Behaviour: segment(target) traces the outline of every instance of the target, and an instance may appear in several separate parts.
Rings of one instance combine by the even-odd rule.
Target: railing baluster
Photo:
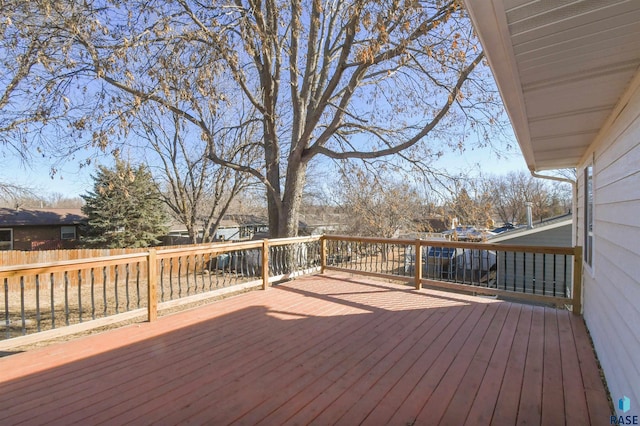
[[[6,338],[10,338],[11,336],[10,318],[9,311],[9,295],[8,278],[4,278],[4,302],[5,316]]]
[[[286,260],[287,254],[284,247],[285,246],[279,246],[280,259],[279,272],[280,274],[284,274],[286,271],[287,263],[286,265],[287,259]]]
[[[536,292],[536,279],[537,275],[536,266],[536,255],[534,252],[532,255],[532,293],[535,294]]]
[[[187,296],[190,295],[190,286],[191,288],[190,281],[190,256],[187,256],[186,259],[186,278],[187,292],[186,290]]]
[[[491,269],[489,265],[490,261],[489,260],[489,250],[484,250],[485,255],[484,264],[487,268],[486,267],[486,271],[482,269],[483,262],[480,262],[480,268],[482,272],[481,276],[482,275],[487,277],[487,286],[488,288],[491,284],[491,277],[489,273]]]
[[[222,279],[223,281],[222,285],[224,286],[224,270],[220,270],[220,260],[222,255],[218,254],[217,256],[216,254],[216,288],[220,288],[220,275],[222,275]],[[218,274],[218,271],[221,271],[221,274]],[[224,263],[222,265],[224,268]]]
[[[211,276],[214,271],[212,268],[213,264],[212,263],[212,257],[210,253],[208,256],[207,268],[209,284],[209,290],[212,290],[212,281]]]
[[[170,300],[173,300],[174,296],[173,283],[173,268],[174,260],[172,257],[169,261],[169,276],[170,296]]]
[[[245,277],[244,266],[246,262],[246,250],[242,250],[240,254],[239,259],[239,265],[236,265],[236,270],[238,271],[239,269],[239,273],[236,275],[239,277]]]
[[[557,272],[557,264],[558,258],[557,260],[557,255],[553,254],[553,267],[552,278],[553,276],[552,283],[552,289],[553,295],[555,298],[556,294]]]
[[[26,335],[26,326],[25,305],[25,294],[24,296],[25,289],[24,280],[24,276],[20,276],[20,289],[21,311],[22,334],[22,335]]]
[[[51,315],[52,329],[55,329],[55,313],[54,294],[55,287],[54,280],[54,274],[50,272],[50,301]]]
[[[107,266],[103,266],[103,281],[102,285],[103,295],[103,316],[106,317],[107,315],[107,308],[108,304],[107,297]]]
[[[200,263],[201,267],[200,274],[201,272],[201,277],[202,291],[204,294],[205,290],[205,259],[204,254],[201,254],[200,257],[201,262]]]
[[[182,287],[181,283],[182,267],[182,257],[178,257],[178,273],[177,277],[178,281],[178,298],[181,298],[182,296]]]
[[[386,244],[385,242],[384,247],[385,245],[384,253],[385,269],[385,273],[389,273],[389,244]]]
[[[40,289],[39,274],[35,275],[36,298],[36,317],[37,331],[40,332],[41,330],[41,324],[40,303]]]
[[[496,284],[497,282],[496,288],[500,288],[500,284],[504,284],[502,289],[507,290],[506,276],[507,270],[507,266],[506,251],[503,251],[504,269],[502,275],[498,264],[499,260],[499,250],[496,253]]]
[[[141,273],[140,262],[136,262],[136,281],[137,301],[137,308],[140,308],[140,302],[141,298],[140,291],[140,277]]]
[[[83,323],[82,313],[83,315],[82,302],[82,270],[78,270],[78,280],[77,284],[78,288],[78,309],[79,323]]]
[[[545,295],[546,293],[546,280],[547,282],[546,275],[546,271],[547,267],[546,260],[546,253],[542,253],[542,263],[543,267],[542,276],[542,294]],[[554,263],[555,261],[555,255],[554,257]]]
[[[130,267],[129,263],[125,263],[125,289],[126,307],[126,311],[130,311],[130,298],[129,289],[130,271]]]
[[[90,268],[90,279],[91,305],[91,311],[92,319],[95,319],[95,297],[94,293],[95,287],[95,277],[94,268]]]
[[[68,292],[69,282],[68,277],[68,273],[66,270],[64,273],[64,284],[65,304],[65,323],[68,327],[69,323],[69,307]]]
[[[114,268],[114,284],[115,304],[115,310],[116,314],[119,313],[119,303],[118,294],[119,274],[119,265],[115,265]]]
[[[164,271],[165,259],[161,259],[160,262],[160,286],[161,302],[164,302],[165,293],[164,286]]]
[[[562,280],[564,288],[563,293],[564,297],[568,297],[567,290],[567,284],[569,280],[567,276],[567,256],[565,253],[564,258],[564,276]],[[554,295],[555,293],[555,287],[554,288]],[[571,294],[571,297],[573,297],[573,294]],[[555,282],[554,285],[555,286]]]
[[[232,285],[232,283],[237,283],[237,265],[239,254],[238,250],[235,250],[229,260],[229,285]]]
[[[516,262],[517,253],[514,252],[513,255],[513,291],[516,292],[517,268],[517,260]]]
[[[523,262],[522,285],[523,283],[523,293],[526,293],[526,274],[527,266],[526,257],[527,257],[525,252],[522,252]]]

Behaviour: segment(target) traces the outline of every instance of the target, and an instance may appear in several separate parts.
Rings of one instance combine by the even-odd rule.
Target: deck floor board
[[[305,276],[264,291],[248,292],[147,323],[142,323],[0,358],[0,424],[181,424],[185,423],[250,425],[257,424],[425,424],[601,424],[609,419],[609,404],[583,320],[565,311],[427,289],[416,291],[410,286],[343,274]]]

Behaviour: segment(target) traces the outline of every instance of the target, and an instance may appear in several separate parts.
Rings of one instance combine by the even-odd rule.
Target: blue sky
[[[70,160],[58,165],[58,173],[52,178],[49,171],[53,162],[46,158],[34,158],[30,164],[25,164],[19,159],[8,157],[0,158],[0,181],[20,184],[34,188],[37,192],[43,195],[58,193],[68,197],[73,197],[85,194],[93,187],[93,181],[91,175],[95,170],[95,164],[111,164],[110,155],[105,155],[93,161],[93,166],[80,168],[77,160]],[[434,164],[439,168],[445,169],[451,174],[456,174],[480,171],[484,174],[502,175],[512,171],[528,171],[524,159],[517,148],[498,157],[488,148],[469,149],[461,154],[449,152]]]
[[[94,185],[90,174],[94,172],[94,167],[80,168],[77,161],[72,160],[59,165],[58,172],[51,178],[50,170],[55,161],[44,158],[35,158],[26,163],[16,157],[5,157],[0,159],[0,181],[29,187],[39,194],[44,195],[59,193],[69,197],[74,197],[87,192]]]

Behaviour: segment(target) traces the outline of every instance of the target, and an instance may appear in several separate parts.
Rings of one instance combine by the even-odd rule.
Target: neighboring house
[[[213,240],[222,241],[230,241],[251,240],[257,234],[268,234],[268,220],[259,216],[240,214],[229,214],[224,216],[220,223]],[[188,233],[183,224],[172,223],[168,235],[163,239],[165,245],[170,245],[191,244]],[[198,237],[198,241],[202,241],[202,232],[200,231]]]
[[[268,238],[269,232],[268,219],[259,215],[243,214],[227,214],[222,219],[214,237],[214,241],[237,241]],[[310,222],[299,220],[299,236],[320,235],[327,233],[338,233],[342,226],[339,222],[330,223],[326,219],[331,219],[336,220],[336,215],[332,215],[328,218],[321,216],[308,215],[304,218]],[[169,245],[190,244],[188,233],[182,224],[175,222],[170,225],[170,230],[168,234],[164,239],[165,245]],[[197,239],[201,242],[202,236],[201,231]]]
[[[76,248],[82,227],[86,224],[86,216],[78,209],[29,209],[19,208],[15,209],[5,208],[0,208],[0,250],[43,250]]]
[[[446,238],[452,240],[458,241],[462,241],[477,242],[486,240],[494,235],[492,232],[485,230],[480,230],[472,226],[468,225],[462,225],[460,226],[456,226],[455,228],[446,230],[441,234]]]
[[[526,162],[532,172],[563,168],[575,168],[578,174],[574,189],[573,244],[582,247],[583,314],[612,397],[619,415],[640,414],[640,201],[640,1],[621,0],[556,2],[500,0],[465,0],[496,80]],[[625,414],[617,402],[626,396],[631,402],[631,411]]]
[[[235,241],[242,240],[251,240],[255,234],[265,234],[269,232],[267,219],[259,216],[246,214],[230,214],[223,217],[216,233],[215,239],[227,241],[231,240]]]
[[[523,283],[533,283],[523,291],[531,293],[571,297],[571,294],[561,294],[556,290],[563,286],[565,282],[572,283],[572,261],[569,256],[561,255],[535,255],[531,253],[520,253],[512,251],[501,252],[497,250],[497,264],[499,273],[496,278],[496,287],[501,288],[514,281],[514,277],[524,277]],[[572,247],[572,237],[573,221],[570,214],[544,220],[535,224],[532,228],[523,227],[510,230],[489,238],[486,242],[490,244],[499,244],[523,246]],[[532,288],[535,282],[536,288]]]
[[[341,229],[343,225],[339,223],[312,223],[310,224],[299,221],[299,229],[298,236],[315,236],[319,235],[337,233]]]

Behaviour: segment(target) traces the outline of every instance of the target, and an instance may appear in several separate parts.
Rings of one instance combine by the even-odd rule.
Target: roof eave
[[[502,2],[494,0],[465,0],[468,11],[478,37],[484,49],[486,57],[500,93],[521,150],[528,168],[532,171],[537,171],[529,130],[525,103],[510,36],[506,20],[505,10]]]

